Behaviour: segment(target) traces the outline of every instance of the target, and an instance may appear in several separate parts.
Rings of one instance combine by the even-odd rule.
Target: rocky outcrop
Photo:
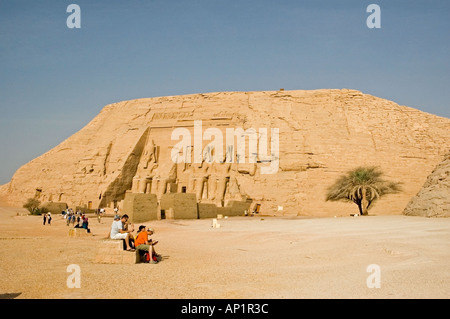
[[[326,190],[340,175],[353,168],[364,165],[379,166],[389,180],[404,182],[403,192],[380,200],[371,210],[371,214],[400,214],[409,201],[420,189],[427,177],[448,149],[450,137],[450,119],[440,117],[353,90],[327,90],[299,91],[224,92],[138,99],[107,105],[88,125],[56,147],[17,170],[10,182],[0,188],[0,196],[4,196],[12,204],[20,206],[31,196],[43,201],[66,202],[70,207],[83,206],[94,208],[121,205],[127,192],[156,194],[159,198],[167,192],[195,193],[199,202],[216,204],[223,207],[232,201],[252,200],[253,205],[260,204],[261,214],[325,216],[346,215],[355,212],[356,205],[325,201]],[[181,146],[186,146],[203,161],[209,157],[219,155],[217,150],[211,151],[211,145],[223,138],[224,146],[228,129],[236,134],[232,139],[236,148],[224,148],[222,163],[173,163],[174,155],[187,157]],[[245,137],[245,153],[237,159],[238,140]],[[179,133],[190,134],[190,140],[183,144]],[[196,129],[200,134],[200,141],[196,140]],[[257,136],[252,143],[250,136]]]
[[[450,152],[445,155],[443,162],[439,163],[428,177],[425,183],[417,195],[413,197],[404,210],[404,215],[432,217],[450,217]]]

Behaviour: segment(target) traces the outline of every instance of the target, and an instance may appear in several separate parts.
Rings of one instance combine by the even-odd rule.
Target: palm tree
[[[367,215],[369,208],[374,201],[387,194],[397,193],[401,191],[400,183],[387,181],[382,178],[383,173],[379,168],[371,166],[372,167],[359,167],[348,172],[342,176],[332,185],[328,189],[326,197],[326,201],[351,201],[358,205],[360,215]]]

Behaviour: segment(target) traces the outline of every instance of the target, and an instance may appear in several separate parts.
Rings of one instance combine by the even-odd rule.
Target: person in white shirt
[[[133,232],[133,228],[132,228],[128,230],[123,230],[123,223],[127,222],[128,218],[128,214],[127,216],[126,214],[121,217],[119,215],[115,215],[114,220],[111,226],[110,237],[112,239],[116,240],[123,239],[125,242],[127,251],[133,251],[136,249],[131,248],[129,244],[131,233]]]

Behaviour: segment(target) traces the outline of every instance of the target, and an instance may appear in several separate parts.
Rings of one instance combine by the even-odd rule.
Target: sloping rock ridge
[[[432,217],[450,217],[450,152],[448,152],[441,163],[437,165],[433,172],[428,177],[425,183],[416,196],[413,197],[404,210],[404,215]]]

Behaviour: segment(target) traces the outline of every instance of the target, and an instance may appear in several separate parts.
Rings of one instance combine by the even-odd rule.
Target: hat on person
[[[120,215],[116,214],[114,217],[115,221],[116,220],[120,219]]]
[[[152,228],[148,228],[148,232],[149,231],[153,233],[154,233],[154,229]]]

